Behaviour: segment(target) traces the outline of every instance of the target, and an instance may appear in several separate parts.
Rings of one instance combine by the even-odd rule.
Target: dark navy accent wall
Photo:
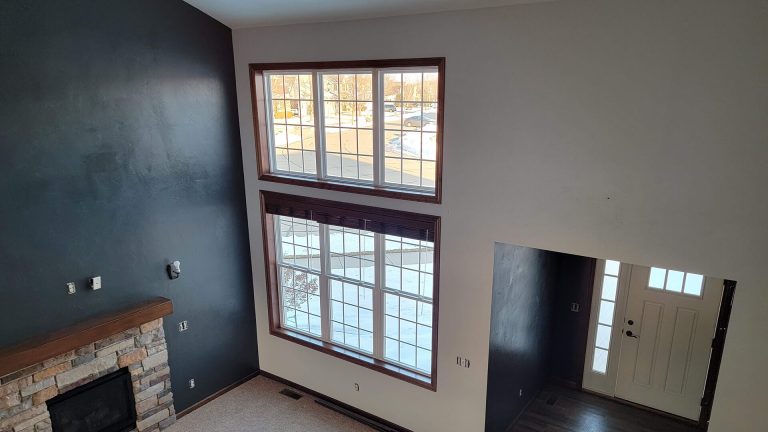
[[[497,243],[495,247],[486,410],[486,432],[505,432],[549,380],[580,387],[589,327],[590,310],[595,264],[596,259],[524,247]],[[571,311],[571,303],[579,303],[581,309],[577,312]]]
[[[552,321],[551,316],[557,270],[557,253],[519,246],[496,243],[495,247],[493,284],[486,409],[486,432],[504,432],[546,382],[549,372],[549,352]]]
[[[258,369],[252,287],[230,29],[180,0],[69,1],[9,0],[0,4],[0,347],[158,296],[171,297],[176,312],[165,321],[176,407],[181,410]],[[182,278],[170,282],[164,266],[176,258],[182,262]],[[103,289],[93,292],[86,287],[87,278],[95,274],[103,277]],[[77,295],[67,295],[65,282],[77,282]],[[175,323],[188,319],[189,331],[178,333]],[[187,379],[196,378],[197,388],[187,389]]]
[[[581,388],[586,350],[588,340],[591,305],[594,282],[596,259],[581,256],[566,254],[558,254],[558,262],[555,295],[553,301],[552,339],[550,357],[550,374],[558,383]],[[578,312],[571,311],[571,303],[578,303],[580,307]]]

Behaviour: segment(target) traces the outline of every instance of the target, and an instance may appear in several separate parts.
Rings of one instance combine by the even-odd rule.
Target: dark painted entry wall
[[[240,143],[236,110],[231,30],[180,0],[68,1],[12,0],[0,2],[0,292],[0,347],[156,296],[172,298],[176,312],[165,321],[176,406],[180,410],[256,370],[258,366]],[[167,279],[164,268],[168,260],[181,260],[183,276],[174,282]],[[102,275],[104,288],[96,292],[85,288],[88,276]],[[67,295],[65,285],[69,280],[78,283],[77,295]],[[189,331],[179,334],[175,323],[188,319]],[[196,378],[197,388],[187,389],[187,379]]]
[[[576,382],[580,385],[589,323],[592,281],[595,259],[519,246],[497,243],[495,247],[486,409],[486,432],[505,432],[548,380]],[[573,301],[581,305],[580,312],[571,312],[570,306]]]

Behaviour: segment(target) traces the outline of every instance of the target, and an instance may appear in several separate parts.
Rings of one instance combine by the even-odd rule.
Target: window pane
[[[602,299],[608,300],[615,301],[616,297],[617,287],[617,283],[618,279],[613,276],[606,275],[603,279],[602,295]]]
[[[432,323],[432,304],[388,293],[385,296],[385,359],[397,362],[427,372],[431,371]],[[419,360],[417,356],[418,351],[423,356],[429,356],[429,362],[425,359]]]
[[[438,102],[438,73],[434,72],[429,73],[423,73],[423,100],[430,102]]]
[[[417,363],[416,368],[423,371],[427,373],[431,373],[432,352],[430,350],[426,350],[421,348],[417,348]]]
[[[299,99],[299,80],[298,75],[284,75],[284,81],[285,99]]]
[[[341,281],[331,278],[329,280],[332,298],[331,305],[331,324],[333,330],[331,336],[334,342],[369,353],[373,353],[373,338],[371,333],[373,329],[373,310],[365,304],[360,303],[360,298],[372,297],[372,289],[352,283]]]
[[[326,160],[328,176],[369,182],[373,182],[373,130],[372,73],[323,73],[321,77],[325,91],[324,125],[326,129]],[[338,129],[329,127],[342,126]]]
[[[329,225],[330,274],[374,284],[375,280],[374,233],[369,231],[341,227]]]
[[[433,286],[434,243],[387,235],[385,239],[385,287],[431,298]]]
[[[600,305],[599,314],[599,318],[598,322],[602,324],[608,325],[612,325],[613,321],[614,303],[606,300],[601,300]]]
[[[661,268],[652,267],[650,272],[649,285],[650,288],[660,289],[664,289],[666,274],[666,270]]]
[[[394,73],[386,72],[382,74],[384,87],[384,147],[387,158],[385,162],[385,182],[395,184],[419,188],[434,189],[436,174],[437,138],[437,117],[438,107],[436,102],[437,84],[437,74],[432,72]],[[429,80],[429,84],[425,84],[425,80]]]
[[[319,225],[315,222],[303,219],[280,216],[276,216],[275,219],[279,227],[279,233],[278,237],[280,254],[278,257],[280,263],[298,266],[320,272]]]
[[[399,361],[399,344],[395,339],[385,338],[385,351],[384,358],[390,360],[395,361]]]
[[[300,98],[304,100],[313,100],[313,91],[312,76],[308,74],[303,74],[299,76],[300,84]]]
[[[619,276],[620,262],[611,260],[606,260],[605,263],[605,274],[616,276]]]
[[[596,335],[596,346],[608,350],[610,345],[611,331],[611,327],[603,325],[598,325]]]
[[[696,274],[690,273],[686,273],[685,280],[685,285],[684,292],[691,295],[700,296],[702,291],[703,283],[704,279],[703,275]]]
[[[671,270],[668,272],[667,279],[666,290],[673,292],[682,292],[684,275],[684,272]]]
[[[322,334],[320,325],[319,294],[319,276],[315,274],[284,267],[280,267],[280,280],[279,285],[281,296],[283,319],[285,327],[310,333],[318,336]]]
[[[303,87],[308,84],[311,90],[311,74],[303,74],[269,75],[270,90],[268,104],[271,114],[272,125],[271,142],[274,152],[273,168],[278,171],[307,174],[315,174],[317,170],[314,152],[315,148],[314,127],[314,108],[310,89],[305,96]]]
[[[593,371],[601,373],[605,373],[607,371],[608,351],[600,348],[596,348],[594,352],[593,363],[592,367]]]
[[[283,82],[283,75],[271,75],[269,78],[271,94],[272,99],[284,99]]]
[[[406,343],[400,342],[399,351],[400,349],[400,357],[399,362],[407,365],[412,367],[416,367],[416,346]]]

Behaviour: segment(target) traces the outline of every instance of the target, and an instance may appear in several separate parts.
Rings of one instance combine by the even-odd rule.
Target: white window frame
[[[384,270],[386,253],[386,235],[369,231],[374,237],[375,284],[330,273],[330,230],[327,224],[319,223],[320,271],[288,263],[282,261],[282,246],[279,215],[274,220],[272,229],[275,236],[275,249],[278,280],[277,284],[280,327],[291,332],[295,332],[316,340],[363,355],[431,379],[436,374],[433,368],[429,373],[407,364],[386,358],[384,353],[386,309],[384,294],[393,294],[401,298],[407,298],[432,305],[433,320],[430,324],[431,332],[435,334],[434,317],[438,312],[433,298],[397,290],[386,287]],[[372,305],[373,311],[373,354],[332,340],[331,335],[331,311],[330,280],[346,282],[372,289],[373,297]],[[286,268],[319,276],[321,311],[321,336],[286,325],[284,314],[281,268]],[[433,337],[430,349],[430,368],[434,367],[434,357],[437,355]],[[433,284],[437,277],[433,272]],[[433,248],[433,264],[435,258]]]
[[[440,73],[439,66],[412,66],[408,67],[316,69],[301,69],[267,70],[263,72],[263,81],[266,112],[266,137],[268,141],[270,173],[285,177],[291,177],[314,181],[330,181],[334,183],[369,188],[373,188],[426,195],[438,194],[438,184],[440,173],[439,160],[435,160],[436,172],[436,185],[432,187],[399,184],[385,181],[385,145],[384,130],[385,114],[383,92],[383,74],[388,73]],[[332,176],[327,174],[324,115],[324,93],[322,89],[322,74],[350,74],[352,73],[372,73],[373,141],[373,181],[361,180]],[[276,164],[275,144],[273,130],[272,93],[270,76],[274,75],[307,74],[312,74],[313,92],[316,163],[316,174],[279,170]],[[438,124],[438,134],[442,125]],[[438,96],[438,104],[442,102]]]

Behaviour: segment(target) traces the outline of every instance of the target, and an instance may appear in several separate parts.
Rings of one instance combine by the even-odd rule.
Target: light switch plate
[[[101,289],[102,285],[101,276],[97,276],[90,278],[89,282],[92,289],[95,290]]]
[[[67,286],[68,294],[72,295],[75,294],[76,294],[76,286],[74,282],[69,282],[65,285]]]

